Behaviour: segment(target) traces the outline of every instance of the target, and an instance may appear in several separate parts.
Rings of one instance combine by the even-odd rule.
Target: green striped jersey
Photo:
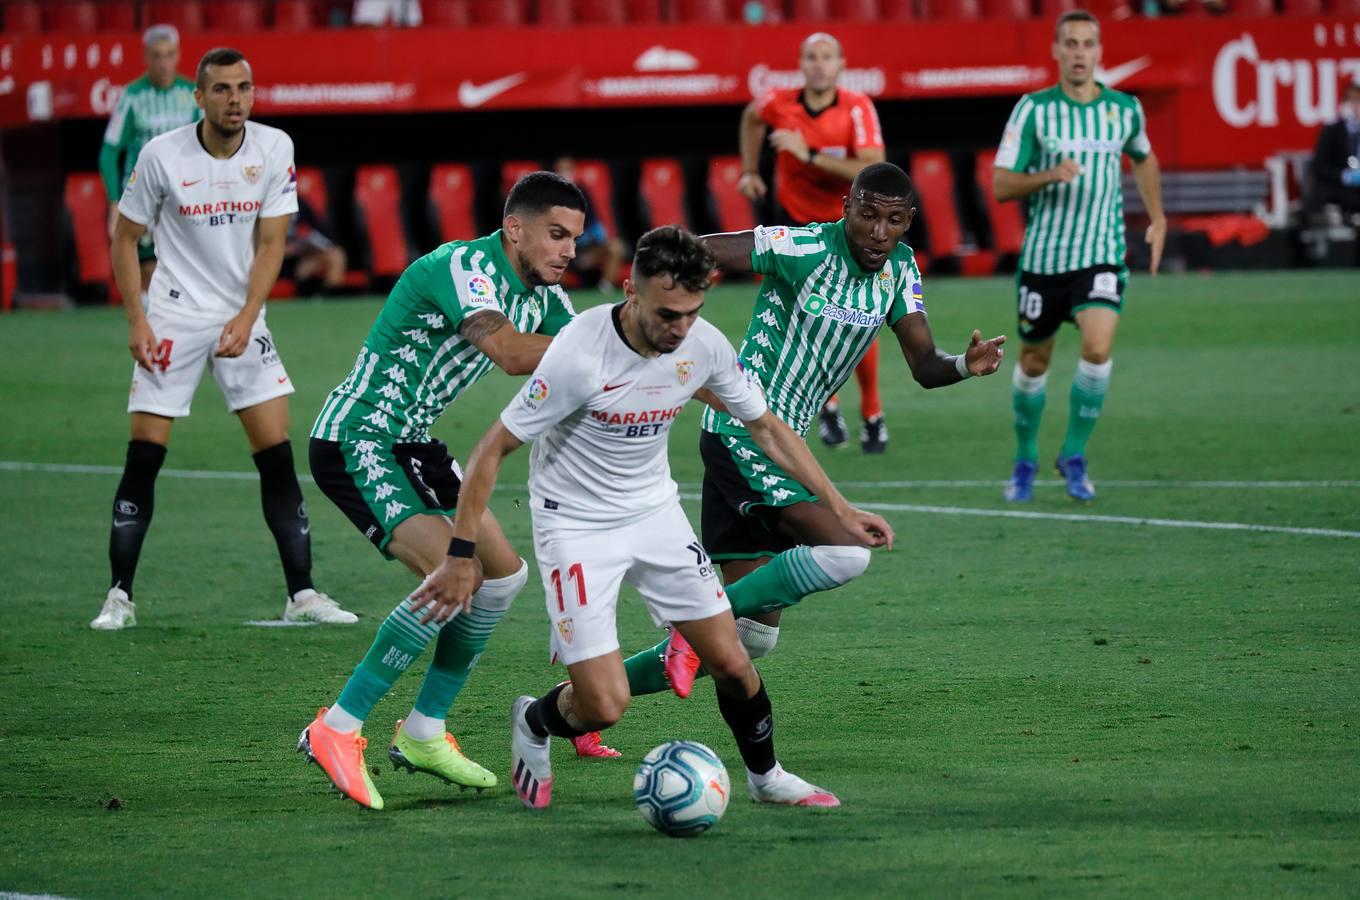
[[[154,86],[147,75],[128,84],[117,103],[106,128],[100,159],[100,171],[110,200],[116,202],[120,198],[140,152],[151,139],[186,124],[197,122],[202,116],[193,96],[195,85],[190,80],[177,76],[172,85],[164,89]]]
[[[486,310],[502,312],[518,331],[554,335],[575,316],[566,293],[559,286],[525,287],[504,255],[500,231],[472,241],[450,241],[413,263],[398,280],[367,336],[350,375],[329,394],[312,429],[311,437],[341,442],[359,435],[396,442],[427,442],[431,425],[455,399],[495,366],[493,362],[459,334],[464,318]]]
[[[802,227],[758,227],[754,230],[753,271],[765,275],[739,355],[743,367],[760,381],[770,408],[799,435],[805,435],[825,402],[846,380],[872,344],[885,320],[891,326],[908,313],[925,312],[920,273],[909,245],[900,242],[879,272],[866,272],[850,257],[843,221]],[[745,431],[738,419],[709,409],[705,411],[702,426],[709,432],[738,434]]]
[[[1137,98],[1101,85],[1101,92],[1093,102],[1077,103],[1056,86],[1023,96],[1012,111],[995,159],[995,166],[1025,173],[1045,171],[1067,157],[1079,163],[1083,171],[1070,183],[1051,183],[1028,197],[1029,219],[1021,255],[1020,269],[1037,274],[1058,274],[1100,265],[1125,266],[1125,236],[1121,183],[1121,156],[1125,153],[1139,162],[1151,152],[1143,109]]]

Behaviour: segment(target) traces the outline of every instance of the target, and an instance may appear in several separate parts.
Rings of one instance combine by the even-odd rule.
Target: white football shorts
[[[134,364],[127,412],[145,412],[172,418],[189,416],[192,399],[206,366],[212,373],[223,394],[229,411],[236,412],[275,398],[292,394],[294,389],[281,361],[263,317],[256,320],[245,351],[237,358],[221,358],[213,356],[225,324],[206,324],[199,320],[163,314],[153,305],[147,317],[158,342],[151,373]]]
[[[626,581],[640,591],[655,625],[701,620],[730,610],[730,605],[717,576],[714,564],[702,547],[678,501],[647,518],[618,529],[575,531],[534,527],[535,554],[545,589],[546,606],[550,621],[550,650],[554,661],[569,665],[619,650],[616,613],[621,582]]]

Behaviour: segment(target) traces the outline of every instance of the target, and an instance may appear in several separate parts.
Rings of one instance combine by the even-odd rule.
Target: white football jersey
[[[749,422],[768,409],[757,382],[742,370],[732,346],[717,328],[700,318],[676,351],[649,358],[636,353],[623,339],[618,306],[598,306],[579,315],[555,337],[531,378],[500,415],[503,425],[522,442],[533,442],[529,485],[535,524],[563,530],[591,530],[623,526],[678,500],[678,489],[671,477],[667,451],[669,429],[698,388],[708,387],[737,419]]]
[[[198,129],[202,123],[181,126],[154,139],[143,148],[117,207],[124,217],[154,230],[157,264],[149,290],[150,302],[166,314],[225,322],[241,311],[246,301],[249,273],[255,254],[257,219],[292,215],[298,210],[293,141],[283,130],[248,121],[241,147],[228,159],[216,159],[201,145]]]

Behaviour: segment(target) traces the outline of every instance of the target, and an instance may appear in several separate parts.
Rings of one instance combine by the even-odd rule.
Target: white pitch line
[[[864,509],[891,512],[912,512],[1002,518],[1134,525],[1158,527],[1261,532],[1327,537],[1360,538],[1360,531],[1257,524],[1082,514],[923,505],[866,502],[855,504]],[[123,468],[113,466],[0,461],[0,471],[25,471],[80,474],[121,475]],[[257,480],[257,473],[226,471],[165,469],[160,474],[166,477],[217,480]],[[695,501],[701,496],[692,492],[699,485],[681,485],[681,499]],[[918,484],[954,486],[973,482],[891,482],[892,485]],[[508,492],[525,492],[524,486],[504,485],[501,489]],[[1354,484],[1349,482],[1300,482],[1301,485],[1313,486],[1321,484]],[[846,486],[861,486],[884,483],[867,482],[846,482]],[[975,483],[996,486],[999,482],[986,481]],[[300,480],[311,482],[310,476],[300,475]],[[1247,484],[1284,484],[1276,482],[1259,482]]]

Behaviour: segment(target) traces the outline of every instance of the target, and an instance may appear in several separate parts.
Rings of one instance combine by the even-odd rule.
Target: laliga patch
[[[550,393],[550,388],[546,379],[536,376],[529,381],[522,396],[522,403],[531,410],[537,410],[539,405],[547,399]]]
[[[790,247],[792,243],[791,233],[789,228],[784,226],[776,226],[774,227],[762,227],[757,229],[758,233],[762,235],[772,246]]]
[[[126,187],[130,188],[136,184],[138,178],[138,174],[136,169],[134,169],[129,177]]]
[[[487,276],[480,274],[474,274],[468,278],[466,285],[469,305],[476,307],[496,307],[495,288]]]

